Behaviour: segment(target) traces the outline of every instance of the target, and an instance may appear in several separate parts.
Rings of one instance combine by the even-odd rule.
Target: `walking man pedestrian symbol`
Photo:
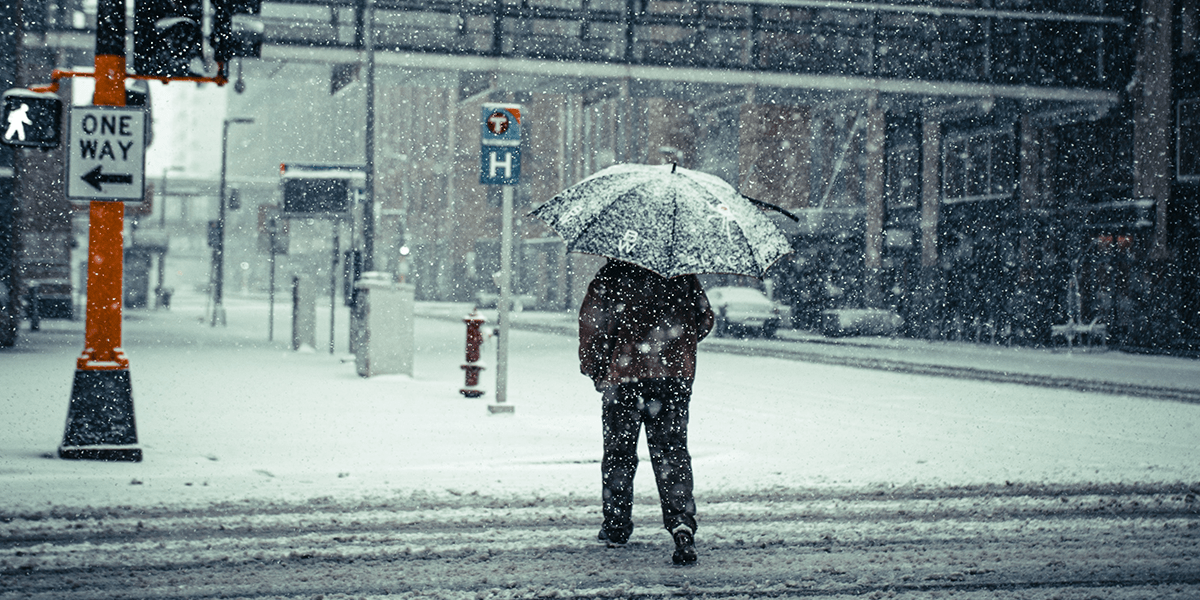
[[[26,140],[26,135],[24,126],[32,123],[28,116],[29,106],[23,102],[19,108],[9,113],[8,118],[8,126],[4,136],[5,140],[11,140],[15,134],[20,141]]]

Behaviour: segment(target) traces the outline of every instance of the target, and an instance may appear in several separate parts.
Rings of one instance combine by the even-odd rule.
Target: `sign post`
[[[91,114],[97,127],[89,134],[90,124],[79,123],[80,131],[90,142],[78,136],[69,143],[85,145],[68,149],[68,196],[77,189],[90,201],[85,347],[77,362],[64,436],[58,451],[59,458],[116,461],[142,461],[142,449],[138,446],[128,360],[121,347],[122,329],[123,239],[124,202],[114,200],[142,198],[142,168],[132,171],[134,152],[143,156],[144,132],[133,124],[144,116],[101,107],[123,107],[125,103],[125,0],[98,0],[94,67],[96,83],[93,101],[95,107],[77,109],[80,115]],[[90,152],[94,141],[96,152],[94,159]],[[111,127],[106,129],[103,124],[105,117]],[[122,149],[121,143],[134,144]]]
[[[514,413],[515,407],[507,403],[507,373],[510,324],[513,232],[513,186],[519,183],[521,155],[521,105],[485,103],[481,110],[481,161],[480,184],[503,185],[501,248],[500,297],[498,302],[499,322],[499,337],[497,347],[496,382],[496,403],[488,406],[489,414]]]

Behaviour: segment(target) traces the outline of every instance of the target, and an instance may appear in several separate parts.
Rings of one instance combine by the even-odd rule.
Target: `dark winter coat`
[[[705,293],[695,275],[684,275],[669,279],[627,262],[610,260],[598,273],[590,285],[579,314],[579,352],[581,372],[592,379],[598,390],[616,384],[646,379],[673,377],[694,380],[697,343],[713,328],[714,316]]]

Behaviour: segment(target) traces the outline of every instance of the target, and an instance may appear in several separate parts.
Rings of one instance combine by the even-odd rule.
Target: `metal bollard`
[[[30,287],[28,294],[28,303],[27,312],[30,322],[30,331],[36,331],[40,330],[41,311],[40,302],[40,292],[39,285],[35,284]]]
[[[471,314],[464,318],[467,327],[466,334],[466,340],[465,363],[461,366],[465,373],[465,387],[460,390],[461,394],[469,398],[476,398],[481,396],[485,393],[479,386],[480,373],[485,367],[479,363],[481,356],[481,348],[483,341],[482,328],[485,318],[479,313],[478,309],[474,309]]]

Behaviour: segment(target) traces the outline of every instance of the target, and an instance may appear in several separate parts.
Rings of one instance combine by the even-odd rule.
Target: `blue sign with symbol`
[[[507,145],[513,143],[519,143],[521,139],[521,106],[509,104],[485,103],[481,110],[481,141],[483,145]]]
[[[489,184],[514,185],[519,184],[521,146],[493,146],[483,145],[481,149],[481,167],[480,184]]]
[[[514,185],[519,183],[521,151],[521,105],[487,103],[482,106],[481,115],[481,163],[480,184]]]

